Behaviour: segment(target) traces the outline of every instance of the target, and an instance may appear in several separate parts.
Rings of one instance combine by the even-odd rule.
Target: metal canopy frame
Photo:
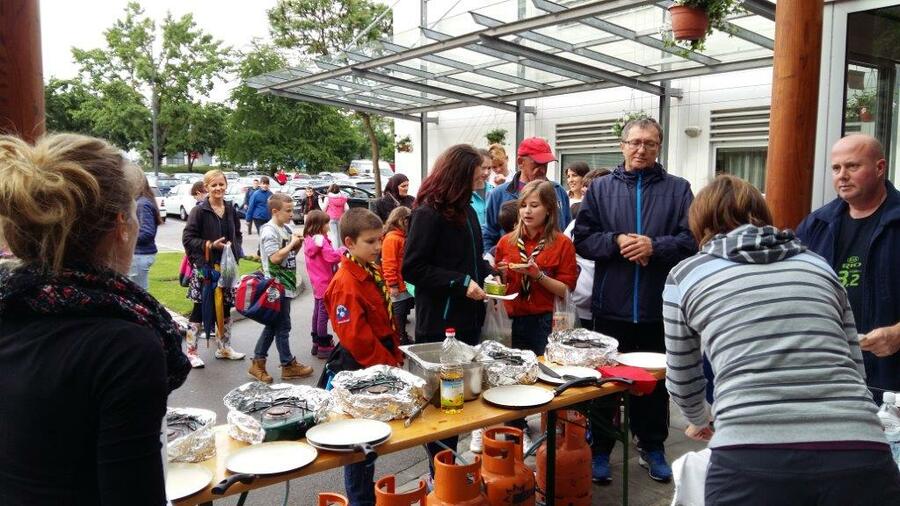
[[[766,0],[743,0],[743,6],[747,12],[724,23],[723,31],[751,45],[750,50],[714,56],[667,45],[662,39],[647,30],[632,29],[610,20],[628,11],[651,8],[666,9],[674,2],[655,0],[601,0],[574,7],[567,7],[551,0],[530,0],[539,15],[506,23],[479,12],[470,12],[476,30],[462,35],[451,35],[423,26],[419,28],[421,36],[433,42],[410,48],[385,39],[376,44],[379,54],[370,56],[362,49],[351,49],[342,54],[341,61],[314,61],[314,69],[289,68],[249,78],[246,83],[263,93],[421,123],[438,121],[427,116],[428,112],[475,106],[484,106],[515,113],[518,129],[528,108],[523,106],[523,100],[623,86],[660,97],[660,104],[668,104],[668,98],[680,96],[680,91],[668,87],[669,80],[772,66],[773,39],[735,23],[740,19],[753,17],[774,22],[775,5]],[[604,45],[630,42],[635,48],[652,49],[657,61],[643,62],[604,52]],[[583,32],[595,32],[590,39],[575,44],[545,32],[562,24],[575,25]],[[480,55],[468,62],[461,55],[474,53]]]

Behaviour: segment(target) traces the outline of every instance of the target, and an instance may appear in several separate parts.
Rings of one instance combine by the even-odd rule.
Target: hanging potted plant
[[[498,128],[490,131],[485,134],[486,139],[489,145],[492,144],[500,144],[504,146],[507,132],[507,130]]]
[[[396,141],[396,149],[401,152],[409,153],[413,151],[413,147],[411,139],[409,135],[408,135]]]
[[[640,111],[626,113],[614,122],[611,128],[612,132],[617,139],[621,139],[624,127],[628,122],[639,119],[647,119],[652,117],[649,114],[642,110]]]
[[[679,44],[688,49],[694,51],[702,49],[706,38],[710,35],[714,28],[722,30],[727,16],[737,10],[738,0],[675,0],[674,4],[669,7],[672,29],[673,40],[665,41],[670,45]]]

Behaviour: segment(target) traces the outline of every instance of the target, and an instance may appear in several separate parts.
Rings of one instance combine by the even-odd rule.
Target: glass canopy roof
[[[650,0],[602,0],[596,1],[528,0],[520,20],[519,0],[504,0],[438,21],[362,48],[352,48],[330,58],[311,61],[307,68],[287,68],[250,78],[246,83],[264,93],[407,120],[423,122],[428,112],[480,105],[516,112],[520,100],[622,86],[656,95],[678,96],[679,91],[668,87],[668,80],[771,66],[773,61],[775,4],[765,0],[744,0],[741,12],[730,17],[722,31],[715,31],[706,41],[706,51],[694,52],[664,43],[669,30],[668,1]]]

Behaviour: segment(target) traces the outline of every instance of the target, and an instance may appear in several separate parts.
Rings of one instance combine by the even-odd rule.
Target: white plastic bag
[[[220,266],[220,276],[218,286],[224,288],[237,288],[240,281],[240,276],[237,261],[230,246],[230,243],[227,243],[223,251]]]
[[[675,485],[675,492],[673,496],[672,506],[703,506],[705,502],[705,483],[707,471],[712,450],[708,448],[697,452],[689,452],[676,459],[672,465],[673,477]]]
[[[575,329],[575,324],[577,320],[576,307],[572,298],[571,292],[567,289],[565,297],[555,297],[554,310],[552,322],[552,332]]]
[[[503,301],[489,298],[486,302],[487,306],[485,320],[482,330],[481,337],[481,341],[490,340],[495,341],[507,347],[511,347],[511,320],[508,315]]]

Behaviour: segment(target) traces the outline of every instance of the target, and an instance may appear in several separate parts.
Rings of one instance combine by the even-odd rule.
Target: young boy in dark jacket
[[[346,250],[336,273],[324,295],[325,304],[335,332],[340,340],[328,360],[320,383],[328,389],[333,375],[343,370],[354,370],[376,365],[398,366],[402,364],[402,354],[399,348],[399,335],[389,309],[391,302],[389,290],[378,266],[374,263],[382,248],[382,223],[379,217],[367,209],[353,208],[346,212],[340,220],[341,241]],[[352,504],[374,505],[374,462],[366,461],[345,466],[344,471],[345,490]]]

